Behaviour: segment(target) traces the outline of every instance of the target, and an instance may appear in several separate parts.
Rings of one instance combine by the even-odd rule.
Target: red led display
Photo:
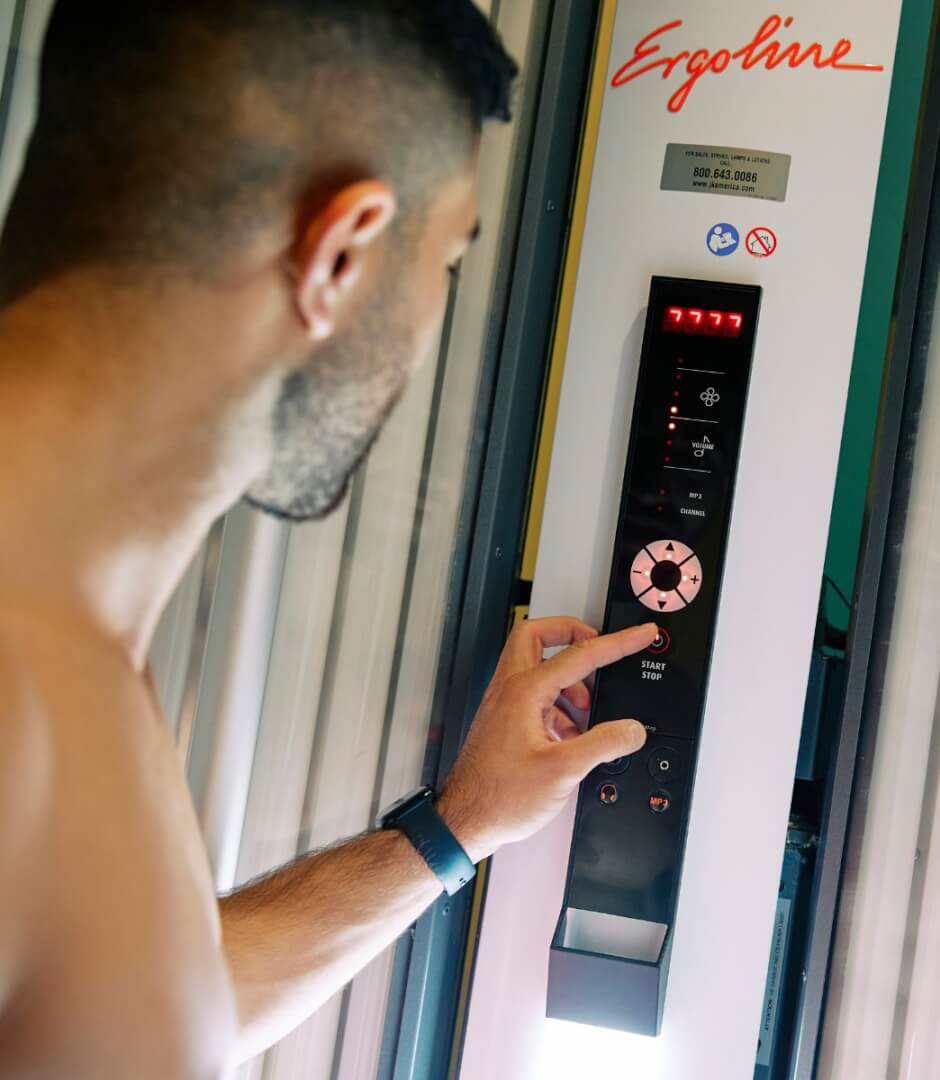
[[[694,308],[668,307],[665,313],[663,326],[665,330],[675,333],[696,334],[729,338],[738,338],[743,328],[743,315],[735,312],[709,311]]]

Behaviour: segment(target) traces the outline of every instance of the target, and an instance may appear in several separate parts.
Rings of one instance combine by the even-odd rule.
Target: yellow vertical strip
[[[545,497],[573,304],[574,291],[596,148],[617,4],[617,0],[602,0],[591,82],[578,168],[572,217],[564,268],[537,456],[533,490],[526,532],[522,573],[524,579],[532,581],[543,514]],[[448,1076],[449,1080],[456,1080],[468,1010],[472,975],[480,925],[482,918],[489,866],[489,859],[481,865],[476,879],[457,1015],[458,1019]],[[517,606],[513,613],[512,625],[525,617],[527,608]]]
[[[544,511],[544,507],[574,300],[575,288],[582,247],[582,242],[600,123],[617,4],[615,0],[603,0],[579,166],[553,344],[523,553],[522,576],[524,580],[533,581]]]

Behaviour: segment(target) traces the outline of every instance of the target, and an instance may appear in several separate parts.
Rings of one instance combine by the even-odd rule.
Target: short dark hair
[[[304,186],[384,173],[405,201],[427,195],[428,179],[455,158],[454,151],[489,118],[508,120],[516,68],[490,24],[469,0],[58,0],[49,25],[42,61],[38,118],[0,244],[0,304],[64,270],[87,263],[165,262],[207,272],[285,206],[284,200],[305,198]]]

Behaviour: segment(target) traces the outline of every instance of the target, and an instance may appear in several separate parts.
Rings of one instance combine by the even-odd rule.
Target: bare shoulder
[[[72,1076],[177,1075],[177,1062],[212,1058],[216,1038],[205,1040],[199,1031],[224,1032],[231,1019],[230,987],[217,941],[217,911],[207,862],[175,749],[145,682],[107,645],[53,622],[37,627],[25,619],[12,629],[7,616],[0,621],[0,1077],[10,1065],[47,1068],[55,1076],[59,1060],[70,1059]],[[17,1045],[4,1045],[4,1012],[16,1013]],[[74,1057],[77,1044],[93,1056],[76,1069]],[[33,1002],[28,1016],[17,1011],[17,996]],[[106,1047],[110,1062],[95,1056]]]
[[[11,782],[19,787],[24,767],[30,774],[33,768],[40,766],[44,741],[42,726],[37,726],[37,700],[29,677],[16,662],[14,654],[0,632],[0,781],[0,806],[7,808]],[[8,816],[1,815],[0,827]]]
[[[30,856],[40,839],[48,804],[46,796],[48,759],[43,726],[28,680],[18,669],[9,651],[0,639],[0,925],[6,929],[0,936],[0,1011],[25,963],[24,924],[28,915],[28,897],[36,884],[34,859]]]
[[[46,732],[40,717],[40,711],[34,685],[27,672],[18,664],[13,650],[0,631],[0,807],[7,808],[14,788],[20,815],[26,808],[20,799],[33,790],[36,770],[41,770],[43,764]],[[0,818],[0,828],[8,818],[4,813]]]

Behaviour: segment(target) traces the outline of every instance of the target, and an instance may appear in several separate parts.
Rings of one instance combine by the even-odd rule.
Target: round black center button
[[[653,779],[659,782],[667,782],[674,779],[682,770],[682,759],[680,754],[676,749],[667,746],[656,748],[649,757],[648,764],[648,770]]]
[[[678,565],[672,561],[663,561],[656,564],[651,570],[650,579],[654,588],[662,592],[670,592],[676,589],[682,582],[682,573]]]

